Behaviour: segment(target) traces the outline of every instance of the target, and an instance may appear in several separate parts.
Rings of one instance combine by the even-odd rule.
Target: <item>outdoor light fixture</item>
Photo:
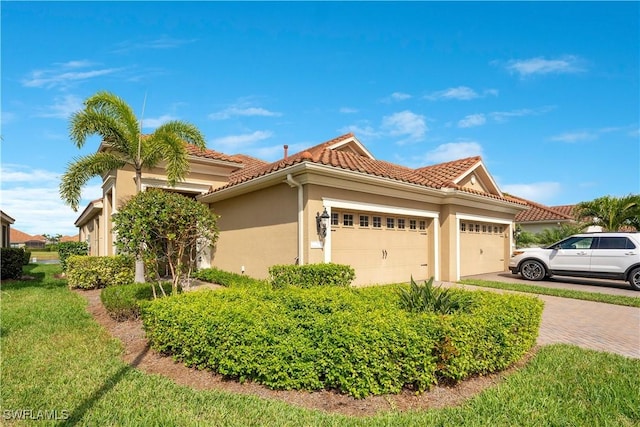
[[[321,214],[317,212],[316,217],[317,235],[323,240],[326,236],[328,224],[330,217],[325,207]]]

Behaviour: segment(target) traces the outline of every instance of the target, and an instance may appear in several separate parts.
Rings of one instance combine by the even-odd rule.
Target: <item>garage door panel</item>
[[[500,224],[486,223],[482,224],[475,223],[463,223],[460,233],[460,275],[464,276],[504,271],[505,267],[506,245],[504,232],[494,232],[499,229],[503,229],[504,226]]]

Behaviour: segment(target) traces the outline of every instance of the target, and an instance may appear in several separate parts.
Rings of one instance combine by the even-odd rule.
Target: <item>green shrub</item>
[[[406,387],[418,392],[425,391],[439,380],[458,380],[474,374],[493,372],[509,365],[521,358],[535,343],[543,304],[537,299],[516,295],[501,295],[478,291],[469,293],[470,311],[444,315],[429,313],[412,313],[398,308],[399,300],[397,286],[358,289],[327,286],[305,289],[290,287],[279,289],[252,287],[236,287],[220,291],[190,293],[171,298],[159,299],[142,305],[142,318],[148,340],[155,350],[172,355],[189,366],[212,370],[223,375],[243,381],[249,379],[277,389],[335,389],[358,398],[373,394],[397,393]]]
[[[31,257],[31,251],[24,250],[23,263],[24,265],[28,265],[30,263]]]
[[[434,287],[433,282],[434,278],[432,277],[421,286],[416,284],[412,277],[409,290],[403,287],[398,289],[398,294],[401,308],[410,312],[434,312],[442,314],[448,314],[468,308],[470,301],[468,297],[469,293],[451,288]]]
[[[134,261],[132,257],[122,255],[103,257],[73,255],[68,258],[67,263],[67,274],[68,284],[71,289],[77,288],[88,289],[92,289],[118,285],[128,284],[134,282]]]
[[[282,288],[288,286],[294,286],[304,288],[319,286],[331,286],[348,287],[355,278],[355,271],[351,266],[331,263],[324,263],[320,264],[294,265],[275,265],[269,268],[273,288]]]
[[[25,251],[21,248],[0,248],[1,279],[19,279],[22,275],[25,256]]]
[[[192,277],[200,280],[221,285],[226,287],[237,286],[257,286],[263,284],[264,282],[246,275],[228,272],[215,268],[209,268],[205,269],[202,269],[192,273]]]
[[[88,246],[86,242],[63,242],[58,245],[58,251],[61,267],[63,272],[67,272],[67,260],[70,256],[77,255],[88,255]]]
[[[172,289],[171,283],[164,282],[159,284],[145,283],[138,283],[108,287],[102,290],[100,296],[102,302],[105,308],[111,317],[118,321],[130,320],[137,319],[140,315],[140,301],[148,301],[153,299],[153,291],[152,286],[162,286],[166,294],[170,294]]]

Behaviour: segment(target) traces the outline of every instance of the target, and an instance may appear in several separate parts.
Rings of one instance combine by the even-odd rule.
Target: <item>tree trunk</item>
[[[136,256],[135,267],[135,280],[134,278],[135,283],[145,283],[145,269],[144,262],[141,257],[141,252],[142,254],[144,248],[140,247],[140,254]],[[135,178],[136,184],[136,195],[142,191],[141,180],[141,168],[136,166],[136,174]]]

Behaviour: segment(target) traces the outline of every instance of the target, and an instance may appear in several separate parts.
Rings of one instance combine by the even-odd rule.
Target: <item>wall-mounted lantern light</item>
[[[317,211],[316,218],[317,234],[322,240],[326,237],[327,230],[330,217],[325,207],[321,215]]]

